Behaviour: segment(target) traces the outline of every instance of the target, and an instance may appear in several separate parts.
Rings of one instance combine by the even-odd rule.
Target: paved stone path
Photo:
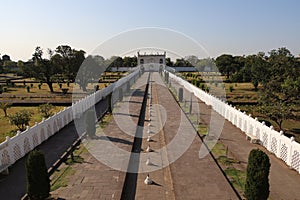
[[[164,86],[158,73],[154,73],[153,77],[156,83],[156,89],[159,103],[165,109],[167,118],[164,127],[164,135],[166,144],[168,145],[167,150],[168,158],[170,162],[174,161],[170,166],[171,174],[175,197],[175,199],[238,199],[238,198],[221,172],[217,165],[209,154],[205,157],[201,159],[199,157],[199,150],[202,143],[190,122],[186,117],[173,97],[166,87]],[[194,138],[189,146],[184,146],[184,141],[188,141],[190,138]],[[175,160],[184,148],[187,148],[179,159]],[[176,141],[178,136],[179,143],[172,145],[172,142]]]
[[[147,124],[145,124],[144,138],[142,142],[142,149],[143,149],[141,162],[140,165],[140,173],[138,174],[136,194],[134,199],[162,199],[160,200],[174,199],[174,193],[173,186],[169,164],[167,156],[167,151],[163,149],[166,145],[164,138],[164,131],[162,128],[162,123],[165,119],[165,117],[161,115],[161,109],[157,106],[158,102],[158,98],[156,86],[157,77],[152,73],[150,78],[149,95],[148,97],[146,114]],[[151,179],[156,183],[148,186],[144,183],[145,177],[149,174]],[[153,152],[145,152],[149,145]],[[147,158],[151,159],[150,160],[150,165],[146,165]],[[148,136],[151,136],[151,142],[146,141]],[[150,113],[150,106],[151,108],[151,116]],[[148,130],[152,131],[149,134]]]
[[[248,156],[251,150],[257,148],[262,150],[267,153],[270,159],[271,165],[269,180],[270,180],[270,199],[277,200],[292,200],[299,199],[300,193],[299,187],[300,183],[300,175],[296,171],[292,170],[282,161],[268,151],[263,147],[259,145],[251,143],[245,139],[246,137],[242,131],[226,120],[220,115],[213,110],[203,102],[193,96],[193,112],[198,112],[200,109],[200,117],[202,122],[209,125],[213,121],[221,126],[221,130],[220,141],[226,146],[228,146],[229,150],[233,157],[241,162],[245,171],[247,166]],[[184,89],[184,99],[190,99],[190,93]],[[172,85],[178,92],[178,87],[183,87],[172,81]],[[214,118],[214,120],[210,119]]]
[[[133,90],[134,92],[130,98],[124,97],[123,101],[118,103],[115,107],[113,113],[113,117],[108,125],[104,128],[102,130],[98,128],[96,134],[98,139],[88,140],[84,142],[85,147],[90,151],[81,155],[84,159],[84,163],[72,166],[76,173],[69,179],[67,187],[62,187],[52,192],[52,196],[67,199],[120,199],[122,191],[129,159],[134,137],[133,137],[137,127],[138,118],[142,104],[147,77],[149,73],[145,73],[133,86]],[[122,150],[128,154],[122,154],[113,150]],[[109,155],[106,157],[102,156],[104,155]]]
[[[235,194],[216,164],[209,155],[203,159],[199,159],[198,154],[201,145],[201,141],[188,120],[166,87],[163,86],[163,82],[157,73],[152,73],[152,85],[151,90],[152,106],[151,121],[148,121],[150,115],[149,110],[150,103],[148,103],[145,126],[143,131],[142,152],[139,157],[139,171],[136,188],[135,199],[237,199]],[[90,153],[84,153],[83,155],[85,162],[73,167],[77,171],[70,179],[67,187],[56,190],[52,194],[61,198],[72,199],[120,199],[120,196],[125,176],[125,172],[120,172],[105,165],[98,161]],[[125,115],[122,101],[116,109],[117,116],[122,116],[123,118],[114,118],[103,132],[111,137],[124,142],[117,142],[116,145],[126,151],[130,152],[131,143],[133,140],[132,136],[124,134],[122,130],[117,126],[116,121],[123,121],[122,127],[126,130],[131,129],[126,125],[133,116],[137,117],[133,121],[137,123],[138,112],[141,105],[142,95],[132,97],[128,102],[132,102],[132,107],[130,110],[130,115]],[[115,150],[109,147],[104,149],[94,147],[99,145],[90,145],[91,149],[96,151],[98,155],[111,153]],[[123,162],[119,163],[119,168],[123,170],[128,164],[129,157],[113,154],[117,157],[111,157],[110,161],[123,156]],[[155,183],[151,185],[145,185],[144,181],[148,173]],[[152,140],[149,145],[154,151],[152,152],[146,152],[149,143],[145,140],[150,133]],[[147,157],[153,163],[149,166],[145,165]],[[184,146],[185,142],[190,140],[191,145]],[[139,81],[146,79],[144,75]],[[160,130],[163,123],[164,129]],[[133,134],[135,127],[131,130]],[[98,134],[99,138],[103,136]],[[147,133],[150,128],[151,132]],[[175,145],[171,143],[175,141]]]

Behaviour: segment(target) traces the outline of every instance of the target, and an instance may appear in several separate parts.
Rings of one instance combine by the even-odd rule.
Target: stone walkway
[[[142,145],[142,151],[139,155],[139,173],[137,176],[137,181],[135,195],[135,199],[238,199],[236,195],[210,155],[202,159],[199,159],[199,150],[202,143],[188,120],[168,90],[164,85],[158,73],[152,73],[152,85],[150,93],[152,100],[152,104],[151,121],[149,121],[150,112],[149,103],[145,114],[146,119],[144,125]],[[85,162],[74,166],[76,173],[69,178],[68,186],[52,192],[52,196],[68,199],[120,199],[121,192],[125,177],[125,172],[118,170],[125,170],[129,159],[128,154],[123,154],[123,152],[115,151],[115,147],[105,146],[105,148],[101,148],[102,143],[99,143],[100,139],[90,143],[87,148],[97,153],[93,155],[87,152],[82,154]],[[132,144],[135,126],[130,128],[131,123],[130,118],[137,124],[139,110],[141,106],[142,99],[142,95],[137,95],[119,103],[115,112],[117,118],[112,119],[108,126],[104,128],[103,132],[111,138],[114,138],[114,144],[125,151],[130,153]],[[144,181],[148,173],[155,184],[145,186]],[[130,105],[130,115],[126,114],[123,104],[127,101]],[[101,162],[103,162],[113,167],[115,160],[121,160],[117,163],[119,169],[111,168]],[[111,154],[115,155],[105,159],[98,155]],[[149,143],[154,152],[146,152]],[[151,136],[152,142],[147,142],[147,135]],[[97,133],[98,137],[103,139],[103,133]],[[146,165],[147,158],[149,158],[152,164]],[[123,134],[130,129],[131,135]],[[144,75],[138,82],[146,79]],[[99,162],[95,157],[102,160]],[[118,123],[122,120],[122,124]]]
[[[173,186],[167,153],[166,149],[163,149],[166,145],[164,138],[164,131],[162,128],[162,123],[165,119],[165,117],[161,115],[161,109],[157,106],[158,102],[158,98],[156,86],[157,77],[152,73],[150,79],[149,94],[147,103],[146,116],[147,122],[145,125],[144,138],[142,142],[142,147],[143,151],[141,154],[141,160],[139,172],[137,181],[137,185],[135,199],[158,199],[163,200],[174,199],[174,195]],[[145,177],[149,174],[151,179],[156,183],[148,186],[144,183]],[[146,152],[149,144],[153,152]],[[151,136],[151,141],[147,141],[147,136]],[[149,158],[151,164],[146,165],[147,160]],[[150,107],[151,109],[151,117],[150,114]]]
[[[175,199],[238,199],[238,198],[209,153],[205,158],[199,158],[199,151],[202,143],[190,122],[186,117],[173,97],[166,87],[163,84],[161,79],[157,73],[154,73],[155,81],[157,83],[156,88],[159,102],[165,110],[167,118],[164,127],[164,135],[167,146],[167,152],[169,161],[171,162],[170,167],[175,197]]]
[[[135,91],[130,98],[126,97],[120,102],[117,103],[112,114],[113,117],[108,125],[102,129],[98,127],[97,130],[97,138],[92,140],[87,140],[83,142],[85,146],[89,151],[82,154],[84,161],[82,164],[76,164],[72,166],[76,173],[69,178],[67,187],[62,187],[52,192],[52,196],[64,199],[120,199],[122,191],[129,159],[134,137],[133,137],[136,129],[139,115],[144,94],[145,86],[148,74],[146,72],[133,86],[132,91]]]

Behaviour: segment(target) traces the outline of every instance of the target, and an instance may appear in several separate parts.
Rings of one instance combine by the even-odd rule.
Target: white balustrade
[[[194,93],[195,96],[208,105],[212,106],[213,109],[222,116],[238,128],[242,130],[244,133],[252,139],[259,140],[260,144],[279,158],[283,160],[286,164],[300,173],[300,144],[295,141],[293,137],[289,138],[284,135],[282,131],[278,132],[271,127],[266,126],[264,122],[260,122],[255,118],[242,112],[234,107],[204,91],[186,81],[179,77],[169,72],[163,71],[169,73],[169,78],[183,86],[187,90]]]
[[[31,127],[27,127],[27,128],[24,132],[18,131],[17,133],[13,138],[7,137],[5,141],[0,144],[0,172],[7,170],[9,166],[13,165],[17,160],[21,158],[40,144],[56,133],[75,119],[75,118],[80,117],[81,114],[93,106],[98,102],[109,94],[113,92],[116,88],[122,86],[127,82],[129,82],[131,86],[138,77],[139,73],[139,67],[137,70],[122,78],[118,80],[118,81],[103,89],[95,92],[76,102],[72,103],[72,106],[68,107],[52,116],[46,119],[44,119],[40,122]],[[126,87],[122,87],[122,90],[125,91]]]

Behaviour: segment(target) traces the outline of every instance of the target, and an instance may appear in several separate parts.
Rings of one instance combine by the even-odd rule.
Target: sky
[[[90,55],[98,46],[124,32],[145,27],[154,27],[171,30],[185,35],[191,38],[202,46],[210,57],[216,57],[225,53],[236,55],[244,55],[255,54],[261,51],[265,52],[282,47],[286,47],[297,57],[300,53],[300,0],[253,0],[249,1],[235,0],[187,0],[183,1],[167,0],[160,1],[156,0],[110,0],[106,1],[96,0],[92,1],[64,0],[41,0],[37,1],[31,0],[18,0],[0,1],[0,18],[1,22],[0,41],[0,55],[9,54],[14,61],[30,59],[36,46],[40,46],[44,49],[54,49],[59,45],[69,45],[74,48],[84,50]],[[111,49],[118,49],[114,45]],[[120,46],[126,44],[120,43]]]

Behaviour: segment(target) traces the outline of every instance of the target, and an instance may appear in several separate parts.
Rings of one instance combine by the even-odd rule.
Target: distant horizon
[[[274,50],[274,49],[270,49],[270,50],[266,52],[262,51],[257,51],[256,53],[246,54],[240,54],[222,53],[214,57],[206,56],[208,57],[198,57],[198,59],[204,59],[209,58],[214,59],[224,54],[228,54],[234,56],[242,56],[255,55],[260,52],[264,52],[267,56],[269,51]],[[90,56],[100,56],[104,58],[105,59],[109,59],[114,56],[118,56],[123,58],[127,56],[132,57],[137,56],[137,52],[139,51],[136,51],[136,53],[123,55],[113,55],[109,57],[106,57],[102,55],[98,54],[88,54],[86,51],[85,57]],[[22,60],[24,59],[17,59],[13,58],[10,54],[0,52],[0,54],[1,60],[3,55],[7,55],[10,57],[11,61],[16,62],[21,61],[26,62],[33,58],[32,57]],[[173,61],[177,61],[175,60],[178,59],[184,58],[188,56],[196,56],[192,54],[190,55],[185,55],[184,57],[180,57],[168,56],[168,53],[166,53],[166,58],[170,58],[172,62]],[[145,54],[147,55],[152,54],[156,54],[152,52],[143,52],[142,50],[141,54]],[[300,59],[300,54],[296,55],[291,52],[294,57],[299,57]],[[291,50],[286,47],[277,47],[279,48],[275,48],[275,50],[279,49],[280,48],[286,48],[289,50]],[[76,48],[75,49],[77,50],[81,50],[85,51],[84,49]],[[47,50],[49,48],[43,48],[43,50]],[[73,46],[68,45],[71,47]],[[53,50],[56,48],[52,49]],[[47,57],[46,55],[45,57]]]

